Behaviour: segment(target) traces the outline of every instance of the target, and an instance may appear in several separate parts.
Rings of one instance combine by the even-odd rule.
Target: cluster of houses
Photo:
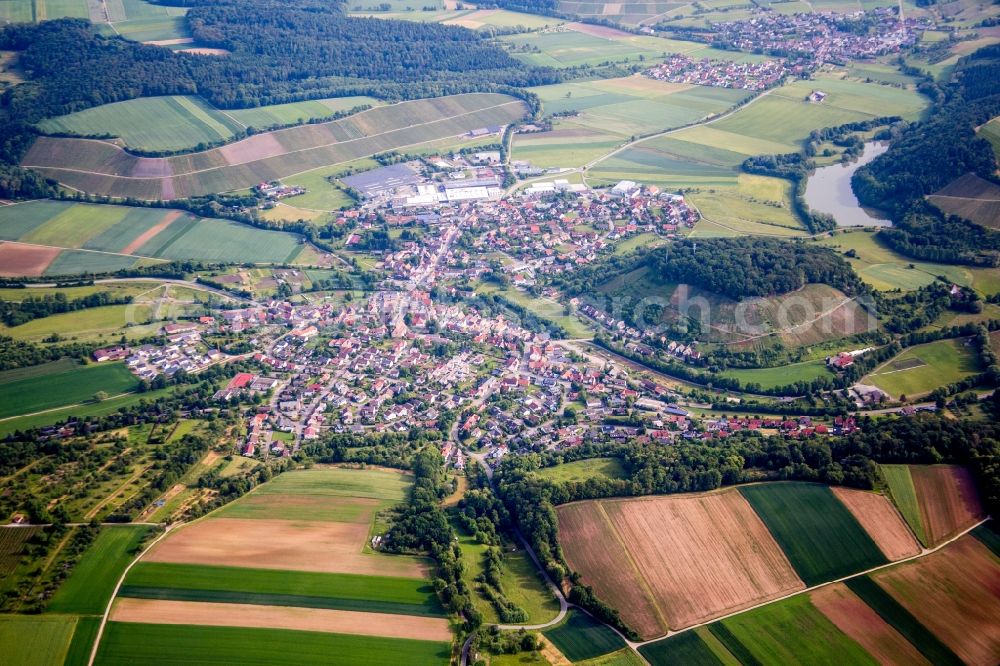
[[[750,52],[780,54],[788,58],[787,65],[791,73],[802,73],[824,62],[844,64],[852,60],[866,59],[898,52],[915,44],[923,31],[933,27],[932,23],[925,17],[908,17],[901,22],[896,6],[891,6],[844,14],[815,12],[787,14],[767,9],[755,10],[751,18],[739,21],[720,23],[714,26],[712,41],[715,46]],[[865,29],[850,30],[852,24],[864,25]]]
[[[657,80],[706,86],[762,91],[777,85],[791,72],[782,60],[767,60],[760,62],[741,62],[704,58],[697,61],[683,54],[672,54],[664,62],[645,71],[644,75]]]
[[[625,341],[625,350],[644,356],[654,356],[657,352],[657,348],[663,353],[683,362],[694,363],[702,360],[702,354],[696,348],[697,342],[686,343],[667,339],[658,328],[653,328],[641,330],[629,325],[626,321],[612,317],[590,303],[580,303],[577,310],[612,334],[613,339],[620,339]],[[642,342],[642,340],[655,345],[656,348]]]
[[[299,195],[306,193],[306,189],[298,186],[288,186],[284,185],[278,181],[262,182],[255,187],[256,192],[265,198],[272,201]]]

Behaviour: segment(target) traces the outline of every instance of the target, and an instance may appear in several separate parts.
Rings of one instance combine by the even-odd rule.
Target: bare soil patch
[[[194,37],[188,37],[186,38],[180,38],[161,40],[156,40],[144,42],[146,44],[161,46],[165,46],[194,43]]]
[[[47,268],[62,250],[58,248],[53,248],[9,242],[2,242],[0,246],[0,276],[8,277],[21,276],[34,277],[41,276]]]
[[[629,556],[598,502],[579,502],[558,507],[559,537],[567,562],[573,570],[580,573],[585,584],[591,585],[602,600],[619,610],[626,622],[644,638],[651,638],[664,634],[668,629],[641,577],[630,561]]]
[[[985,546],[972,536],[966,536],[947,547],[926,557],[876,574],[872,577],[924,625],[968,664],[990,666],[1000,663],[1000,585],[1000,560]]]
[[[663,618],[670,629],[683,628],[805,588],[762,521],[738,492],[728,491],[707,494],[600,502],[610,526],[602,529],[594,517],[581,530],[578,526],[563,534],[564,507],[560,507],[560,536],[569,562],[602,597],[621,611],[624,619],[649,638],[658,616]],[[658,611],[653,617],[640,600],[646,590]],[[620,557],[615,541],[622,543],[628,559]],[[637,574],[624,564],[631,561]]]
[[[822,587],[810,595],[811,602],[839,629],[862,646],[867,651],[881,664],[905,666],[930,663],[915,647],[842,583]]]
[[[152,561],[309,571],[383,575],[422,578],[427,574],[426,568],[409,559],[362,553],[369,531],[369,524],[338,522],[309,522],[263,519],[245,519],[213,518],[181,528],[153,548],[145,558]]]
[[[910,468],[924,525],[932,546],[938,544],[977,522],[985,516],[971,473],[963,467],[946,465],[920,466],[915,465]]]
[[[131,254],[135,252],[169,226],[184,213],[180,211],[170,211],[163,219],[153,227],[144,232],[120,251],[124,254]]]
[[[228,165],[234,165],[284,154],[288,151],[279,141],[273,132],[255,135],[243,140],[222,146],[218,150]]]
[[[198,48],[181,49],[180,52],[198,55],[215,56],[222,56],[232,54],[229,50],[217,48],[211,48],[202,47]]]
[[[891,560],[897,560],[916,555],[921,552],[920,546],[896,509],[883,495],[838,487],[833,487],[832,491],[848,509],[872,538],[886,557]]]
[[[160,624],[174,624],[283,629],[436,641],[451,641],[448,619],[325,609],[238,604],[121,598],[114,605],[111,615],[112,621]]]

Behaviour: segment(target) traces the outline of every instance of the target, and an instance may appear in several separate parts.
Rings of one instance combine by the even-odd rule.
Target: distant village
[[[681,83],[706,86],[761,91],[777,85],[790,73],[797,69],[788,67],[782,60],[766,60],[758,63],[704,58],[698,61],[682,54],[673,54],[662,63],[646,70],[644,74],[653,79],[675,83]],[[796,70],[802,72],[801,66]]]

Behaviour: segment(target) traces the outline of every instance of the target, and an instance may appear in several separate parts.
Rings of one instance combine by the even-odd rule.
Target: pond
[[[832,215],[840,227],[867,226],[890,226],[891,222],[875,211],[862,207],[852,190],[851,183],[852,176],[857,169],[873,160],[888,149],[888,143],[870,142],[865,145],[862,155],[856,161],[846,164],[836,164],[816,169],[808,179],[804,196],[809,207],[816,211]]]

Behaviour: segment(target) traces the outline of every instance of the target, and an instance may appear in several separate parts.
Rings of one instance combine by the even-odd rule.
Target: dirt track
[[[448,619],[377,613],[294,607],[121,598],[116,601],[110,616],[111,621],[158,624],[177,624],[298,630],[421,640],[451,641],[451,634]]]

